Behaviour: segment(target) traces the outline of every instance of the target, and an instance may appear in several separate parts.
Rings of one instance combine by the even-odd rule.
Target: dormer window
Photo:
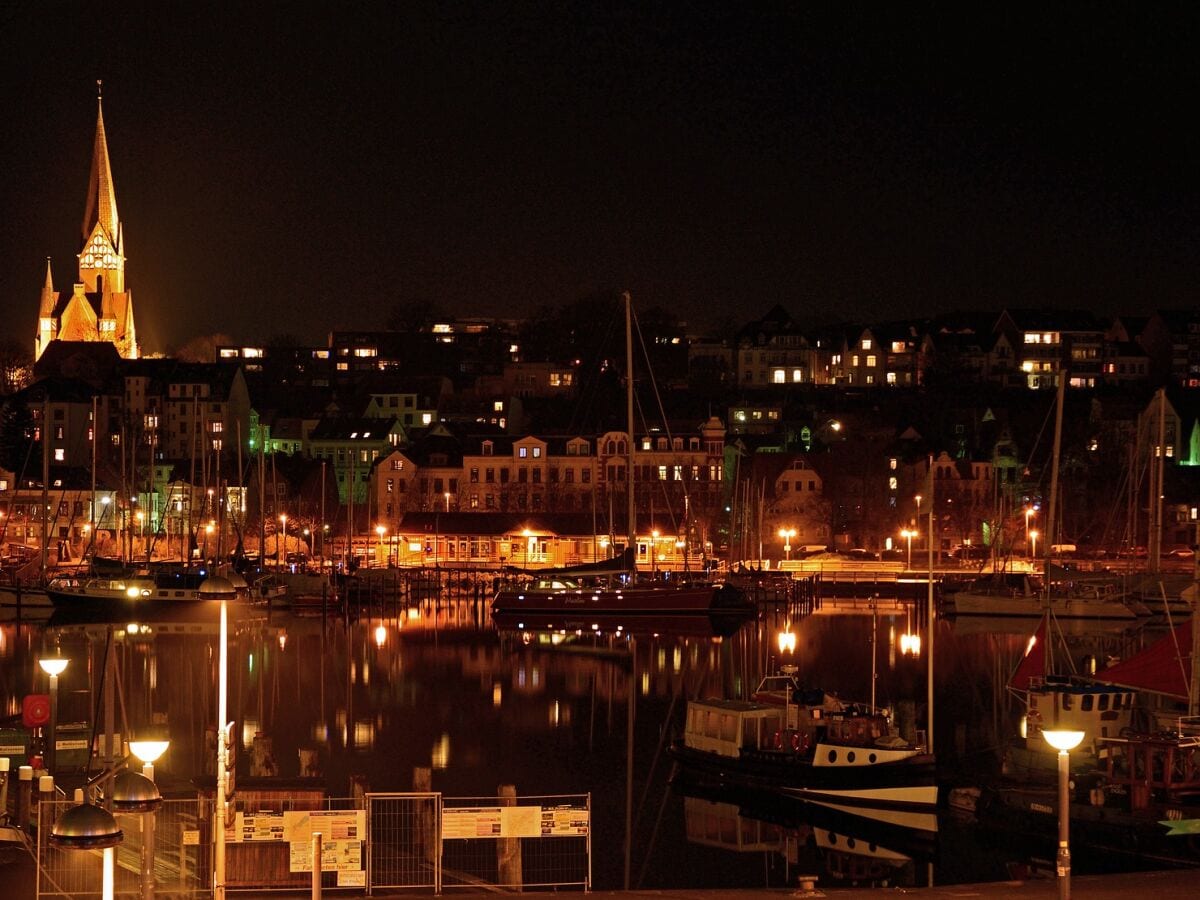
[[[494,445],[492,441],[484,441],[482,445],[482,455],[487,456],[492,456],[493,454]]]
[[[528,448],[523,446],[518,449],[518,454],[519,458],[527,458],[528,454]]]
[[[865,351],[872,349],[873,345],[872,339],[868,338],[863,338],[861,344],[861,349]]]

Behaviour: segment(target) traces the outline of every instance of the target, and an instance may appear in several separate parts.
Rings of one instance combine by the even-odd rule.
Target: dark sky
[[[45,257],[52,255],[57,288],[73,281],[95,118],[95,78],[103,78],[106,124],[140,333],[145,350],[165,350],[201,333],[222,332],[247,342],[286,332],[314,342],[334,328],[380,328],[394,304],[422,300],[462,315],[513,315],[601,288],[629,288],[639,306],[676,308],[692,323],[758,316],[780,302],[798,318],[897,318],[945,309],[1038,305],[1090,307],[1105,313],[1192,304],[1200,208],[1197,201],[1198,25],[1194,4],[1057,9],[1052,6],[894,4],[890,11],[812,12],[805,3],[635,4],[570,3],[322,4],[315,13],[292,3],[225,11],[202,4],[27,4],[0,13],[4,80],[0,228],[6,283],[0,304],[5,330],[31,342]]]

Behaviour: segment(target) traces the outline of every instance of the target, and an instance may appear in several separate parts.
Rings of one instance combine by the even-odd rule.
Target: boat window
[[[737,739],[737,721],[733,715],[727,714],[721,715],[721,740],[734,741]]]
[[[1103,694],[1098,697],[1098,710],[1103,711],[1108,709],[1109,705],[1109,695]]]
[[[1093,697],[1090,695],[1081,696],[1081,710],[1085,712],[1091,711],[1093,708]]]
[[[1063,693],[1062,695],[1062,710],[1071,710],[1073,707],[1072,695]]]

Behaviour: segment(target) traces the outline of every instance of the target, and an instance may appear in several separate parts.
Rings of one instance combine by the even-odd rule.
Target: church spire
[[[54,291],[53,284],[51,266],[51,260],[49,256],[46,259],[46,274],[41,294],[39,318],[47,318],[53,315],[55,305],[56,305],[57,296]]]
[[[101,81],[97,80],[97,118],[92,163],[89,179],[87,205],[82,230],[82,239],[86,243],[97,225],[101,226],[114,249],[120,251],[121,245],[120,225],[110,164],[102,111]]]

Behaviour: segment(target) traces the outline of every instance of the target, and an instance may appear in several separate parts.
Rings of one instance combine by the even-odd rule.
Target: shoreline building
[[[82,242],[78,257],[78,277],[71,290],[58,292],[54,288],[49,257],[41,293],[37,333],[35,338],[34,359],[39,359],[53,340],[113,343],[121,358],[130,359],[139,358],[131,293],[125,286],[125,256],[123,226],[119,217],[105,132],[101,99],[98,94],[96,128],[86,207],[82,228]]]

